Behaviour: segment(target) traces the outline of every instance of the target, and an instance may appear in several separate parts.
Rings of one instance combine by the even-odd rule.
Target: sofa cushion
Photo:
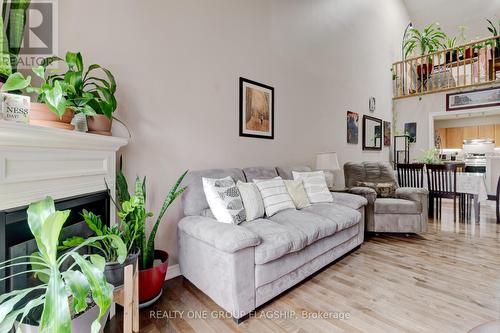
[[[246,178],[247,182],[253,182],[254,179],[270,179],[274,178],[278,176],[278,174],[275,168],[273,167],[249,167],[243,169],[243,172]]]
[[[377,214],[420,214],[422,211],[422,205],[418,202],[403,199],[385,198],[378,198],[375,202],[374,212]]]
[[[269,180],[254,180],[257,187],[260,192],[263,202],[265,208],[265,212],[268,217],[273,215],[282,210],[291,209],[295,210],[295,205],[290,195],[287,190],[284,182],[281,177],[277,177]]]
[[[327,185],[324,171],[304,172],[299,172],[293,171],[292,173],[295,180],[302,180],[307,194],[309,199],[310,203],[314,203],[333,202],[333,199]]]
[[[244,181],[245,179],[242,169],[213,169],[194,171],[189,171],[182,183],[182,185],[187,187],[181,198],[184,210],[184,215],[188,216],[199,215],[206,209],[210,207],[206,199],[202,182],[202,177],[209,178],[223,178],[229,176],[236,182],[239,180]]]
[[[337,231],[337,225],[334,221],[316,214],[301,210],[284,210],[270,217],[268,219],[293,230],[298,230],[307,236],[307,246],[318,240],[331,235]]]
[[[246,214],[241,197],[240,193],[233,179],[229,176],[224,178],[218,179],[208,178],[202,177],[203,186],[207,201],[213,214],[219,222],[238,224],[246,220]]]
[[[319,204],[314,204],[302,210],[307,211],[329,219],[335,222],[338,227],[337,232],[348,228],[360,222],[361,218],[361,213],[354,209],[339,204],[331,203],[323,203]]]
[[[294,171],[299,172],[310,172],[311,168],[307,166],[303,166],[291,167],[284,166],[286,167],[276,167],[276,170],[279,176],[286,180],[293,180],[293,176],[292,172]]]
[[[363,162],[359,163],[349,162],[344,164],[344,168],[345,186],[348,188],[355,187],[357,181],[366,182],[397,183],[393,168],[389,162]]]
[[[255,249],[255,264],[263,264],[279,258],[287,254],[301,250],[306,246],[307,238],[304,233],[294,228],[290,228],[266,219],[255,219],[257,220],[244,222],[239,225],[251,231],[260,237],[261,243]]]
[[[285,185],[287,190],[291,197],[297,209],[301,209],[306,207],[310,205],[310,203],[302,181],[288,180],[284,180]]]

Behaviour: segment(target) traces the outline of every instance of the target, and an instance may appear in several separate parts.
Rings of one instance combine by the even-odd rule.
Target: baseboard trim
[[[168,267],[167,274],[165,280],[168,280],[177,277],[181,275],[180,268],[181,267],[177,264]]]

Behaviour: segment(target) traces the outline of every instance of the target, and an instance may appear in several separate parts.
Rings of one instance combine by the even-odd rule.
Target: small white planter
[[[72,320],[72,333],[91,333],[91,325],[94,320],[98,317],[99,313],[99,307],[95,306],[90,309],[76,318]],[[20,324],[19,327],[23,333],[39,333],[39,327],[26,324]],[[101,318],[101,328],[100,332],[103,332],[104,327],[106,323],[109,313],[108,309],[108,313]]]

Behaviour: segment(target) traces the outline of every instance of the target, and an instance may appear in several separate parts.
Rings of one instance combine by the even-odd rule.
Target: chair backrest
[[[428,188],[430,195],[437,197],[451,197],[456,195],[456,184],[457,176],[456,178],[457,169],[456,165],[452,164],[426,164]]]
[[[346,187],[349,188],[357,186],[357,182],[391,183],[397,184],[397,180],[393,169],[389,162],[349,162],[344,164],[344,174]]]
[[[410,187],[423,188],[424,186],[423,176],[424,176],[424,163],[414,163],[412,164],[397,164],[397,168],[398,182],[400,187]]]

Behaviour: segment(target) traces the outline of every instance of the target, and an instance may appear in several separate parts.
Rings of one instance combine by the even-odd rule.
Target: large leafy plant
[[[88,246],[92,247],[105,258],[106,262],[115,262],[119,261],[123,249],[124,243],[115,241],[117,237],[121,239],[123,234],[118,225],[108,226],[102,222],[101,218],[93,213],[83,209],[82,216],[86,224],[97,236],[105,236],[104,238],[88,244]],[[63,245],[59,249],[65,249],[79,246],[87,241],[87,239],[79,236],[74,236],[63,241]],[[105,237],[111,235],[116,236],[116,237]],[[129,251],[125,251],[127,255]]]
[[[77,247],[73,248],[61,255],[57,255],[60,232],[71,211],[56,211],[53,199],[48,197],[44,200],[31,204],[28,209],[28,224],[37,244],[38,252],[31,255],[14,258],[1,264],[0,269],[23,265],[31,265],[30,269],[7,276],[3,280],[12,278],[18,275],[35,273],[46,278],[39,278],[45,282],[36,286],[21,290],[16,290],[0,295],[0,333],[8,333],[16,325],[16,321],[21,322],[36,308],[43,307],[39,323],[39,332],[44,333],[66,333],[71,332],[71,326],[72,314],[78,314],[85,311],[88,307],[87,299],[89,295],[99,308],[99,317],[92,323],[91,332],[96,333],[100,330],[100,320],[106,313],[112,302],[113,286],[107,283],[103,273],[105,261],[100,255],[82,255],[77,251],[95,241],[109,238],[118,244],[119,261],[123,262],[125,258],[125,246],[120,238],[112,235],[89,238]],[[73,261],[67,270],[61,272],[61,266],[71,259]]]
[[[41,85],[34,87],[29,76],[25,77],[20,73],[11,74],[2,88],[3,92],[15,91],[23,91],[27,93],[36,93],[38,102],[44,103],[56,114],[61,117],[68,108],[76,112],[91,116],[101,113],[111,120],[117,107],[117,102],[115,97],[116,87],[116,80],[110,71],[96,64],[92,64],[85,70],[81,53],[67,52],[64,60],[55,56],[44,59],[41,65],[32,69],[33,73],[41,79]],[[66,63],[67,70],[63,72],[58,72],[49,68],[53,63],[62,61]],[[103,73],[102,77],[97,75],[99,70]]]
[[[17,72],[18,58],[22,43],[24,34],[27,15],[27,11],[30,5],[31,0],[4,0],[2,8],[2,16],[0,20],[0,34],[1,38],[0,43],[0,76],[4,79],[13,73]]]
[[[428,25],[421,31],[413,26],[409,31],[409,34],[403,45],[405,53],[405,58],[414,53],[418,49],[420,55],[423,56],[430,53],[437,51],[443,47],[446,39],[446,35],[440,28],[437,24],[433,23]]]
[[[152,213],[147,211],[145,206],[146,198],[146,177],[142,178],[136,177],[134,193],[132,196],[129,192],[127,181],[121,169],[117,174],[117,183],[118,215],[124,230],[124,240],[129,249],[134,246],[138,247],[140,251],[139,265],[142,270],[153,267],[154,260],[155,240],[158,229],[165,213],[170,206],[187,188],[179,186],[187,173],[187,171],[182,174],[171,189],[164,201],[154,225],[149,235],[146,234],[146,222],[148,217],[153,217]]]

